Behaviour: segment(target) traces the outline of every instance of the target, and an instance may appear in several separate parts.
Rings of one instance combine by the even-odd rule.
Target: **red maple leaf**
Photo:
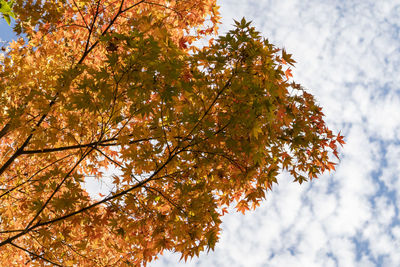
[[[291,71],[291,70],[289,67],[285,72],[285,74],[288,81],[289,79],[289,77],[293,77]]]

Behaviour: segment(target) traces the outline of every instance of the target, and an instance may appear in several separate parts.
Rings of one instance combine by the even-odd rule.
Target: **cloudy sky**
[[[178,265],[179,255],[168,253],[149,265],[153,267],[168,266],[227,266],[231,267],[286,266],[400,266],[400,178],[400,2],[390,0],[219,0],[223,18],[222,31],[231,28],[233,19],[247,18],[273,43],[286,49],[298,63],[293,73],[296,81],[306,87],[316,96],[324,110],[328,126],[337,131],[341,130],[347,143],[342,150],[342,159],[335,173],[327,174],[312,182],[300,185],[284,174],[280,175],[279,186],[274,187],[261,207],[244,215],[233,213],[224,216],[223,232],[214,252],[200,254],[199,258]],[[10,39],[3,19],[0,25],[0,39]]]

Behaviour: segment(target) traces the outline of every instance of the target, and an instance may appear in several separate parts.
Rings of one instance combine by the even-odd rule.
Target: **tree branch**
[[[115,22],[120,15],[130,9],[144,2],[144,0],[142,0],[136,3],[128,8],[124,9],[122,9],[124,2],[124,0],[122,0],[119,9],[117,13],[110,22],[107,26],[105,30],[101,33],[101,36],[103,36],[108,32],[111,27]],[[95,42],[86,50],[85,51],[78,63],[78,65],[81,64],[88,54],[98,45],[99,41],[98,39],[96,42]]]
[[[197,122],[191,130],[186,136],[185,138],[189,137],[201,123],[202,121],[208,114],[217,101],[220,96],[230,85],[235,73],[232,73],[231,77],[229,79],[217,94],[213,101],[212,102],[202,116]]]
[[[41,256],[24,248],[19,246],[14,243],[10,242],[11,245],[19,249],[24,251],[32,256],[35,256],[33,257],[39,258],[43,260],[56,266],[58,266],[62,267],[62,265],[56,263]]]
[[[10,122],[9,122],[6,124],[5,125],[0,132],[0,139],[7,134],[8,131],[10,127]]]
[[[26,228],[26,229],[30,229],[29,228],[32,224],[38,217],[43,211],[54,196],[56,194],[67,179],[68,178],[69,178],[71,174],[82,161],[94,150],[94,147],[91,147],[93,148],[87,150],[75,164],[70,170],[64,177],[60,183],[59,183],[50,196],[43,205],[40,209],[36,214],[33,219],[29,222]]]
[[[25,150],[20,153],[23,154],[31,154],[48,153],[62,151],[73,149],[79,149],[87,147],[92,147],[96,145],[100,147],[113,146],[121,145],[123,144],[117,142],[113,143],[107,143],[109,142],[118,140],[118,138],[111,138],[102,141],[98,143],[97,142],[87,143],[89,144],[75,145],[62,147],[52,148],[45,148],[38,150]],[[135,140],[128,142],[128,144],[132,144],[157,139],[156,137],[152,138],[146,138]]]
[[[49,104],[48,111],[44,114],[41,117],[35,126],[31,133],[26,139],[23,144],[19,147],[11,157],[1,166],[0,171],[0,175],[4,174],[3,173],[14,161],[23,151],[25,147],[29,144],[30,141],[33,136],[33,134],[40,125],[44,120],[47,116],[51,108],[55,103],[56,99],[58,96],[58,94],[56,94]]]
[[[4,196],[8,194],[22,186],[32,180],[35,176],[49,167],[57,163],[58,162],[63,160],[68,157],[72,156],[73,155],[68,155],[66,156],[61,158],[49,164],[42,168],[37,171],[32,175],[25,181],[17,185],[12,188],[8,189],[7,191],[0,195],[0,199]]]
[[[76,3],[75,0],[73,0],[73,3],[78,10],[79,13],[86,26],[87,29],[90,30],[90,28],[85,19],[80,9]]]

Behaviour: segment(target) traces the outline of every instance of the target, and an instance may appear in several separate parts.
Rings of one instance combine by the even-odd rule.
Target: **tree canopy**
[[[236,21],[234,29],[222,36],[216,37],[220,16],[215,0],[72,0],[31,1],[17,0],[12,4],[16,19],[15,31],[25,37],[9,43],[0,59],[0,260],[5,267],[15,264],[70,266],[127,266],[145,264],[167,249],[180,253],[185,260],[215,247],[220,232],[221,218],[233,204],[240,213],[257,207],[282,171],[288,171],[298,183],[317,177],[325,171],[335,170],[331,157],[338,156],[338,144],[344,144],[342,135],[331,133],[324,121],[322,111],[311,94],[292,80],[290,67],[295,63],[291,55],[269,43],[246,20]],[[84,186],[89,176],[101,180],[111,176],[112,190],[98,196],[89,195]],[[207,37],[210,43],[202,48],[194,43]]]

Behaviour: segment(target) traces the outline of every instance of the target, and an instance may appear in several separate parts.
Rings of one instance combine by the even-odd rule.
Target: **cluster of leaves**
[[[221,217],[232,203],[241,212],[257,207],[273,184],[281,170],[288,170],[298,182],[316,177],[326,170],[334,170],[334,164],[330,160],[330,151],[337,155],[337,145],[343,143],[342,136],[333,134],[324,123],[322,111],[312,96],[299,85],[290,81],[290,67],[294,62],[289,54],[276,48],[266,40],[245,20],[236,23],[236,28],[199,49],[190,43],[216,31],[219,18],[218,8],[213,0],[181,0],[127,1],[89,0],[32,2],[17,0],[14,8],[19,22],[16,31],[23,32],[28,38],[12,42],[0,65],[0,123],[0,261],[5,264],[39,265],[45,262],[60,266],[124,266],[146,264],[165,250],[179,252],[185,260],[215,246],[220,231]],[[104,180],[103,168],[113,171],[113,191],[99,199],[91,198],[84,188],[85,178],[92,176]]]
[[[13,0],[9,2],[4,0],[0,0],[0,12],[5,20],[10,26],[11,20],[11,18],[15,18],[15,15],[12,9],[13,4],[14,2]]]

